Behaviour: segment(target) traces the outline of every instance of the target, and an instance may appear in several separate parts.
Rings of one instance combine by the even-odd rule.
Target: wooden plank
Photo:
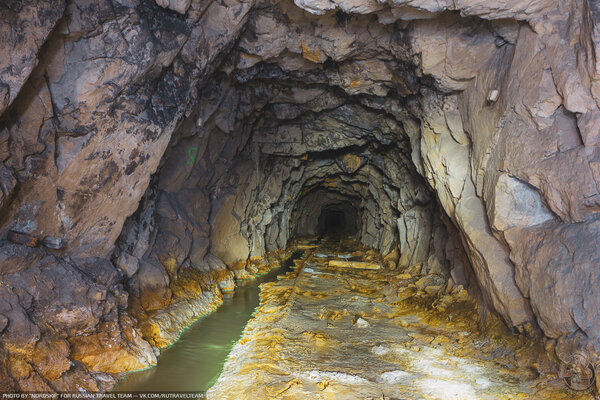
[[[362,269],[377,270],[381,268],[381,264],[369,262],[359,261],[337,260],[329,260],[329,266],[336,267]]]
[[[318,247],[318,245],[299,244],[298,244],[296,247],[298,249],[312,249]]]

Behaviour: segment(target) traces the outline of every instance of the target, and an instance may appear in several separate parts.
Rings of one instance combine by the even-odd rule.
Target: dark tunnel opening
[[[329,188],[317,187],[299,198],[295,206],[290,223],[291,237],[302,237],[314,235],[336,239],[349,236],[358,237],[360,233],[362,215],[359,210],[358,199],[345,191],[340,191]]]
[[[324,209],[319,218],[319,232],[322,234],[327,234],[331,233],[333,234],[344,231],[346,227],[346,220],[343,212],[339,210],[335,209]]]
[[[338,204],[340,205],[327,206],[322,209],[316,222],[319,236],[323,236],[335,238],[343,236],[353,236],[357,234],[356,214],[350,205]]]

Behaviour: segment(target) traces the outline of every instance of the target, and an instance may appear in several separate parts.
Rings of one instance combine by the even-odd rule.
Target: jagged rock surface
[[[248,277],[246,266],[269,251],[284,247],[294,235],[315,233],[321,210],[351,198],[346,218],[352,218],[357,239],[385,254],[388,268],[419,265],[423,272],[436,272],[481,294],[481,307],[497,312],[509,326],[532,333],[536,328],[556,342],[559,355],[564,358],[577,347],[598,354],[600,334],[597,278],[600,196],[598,20],[598,7],[591,1],[506,1],[499,4],[476,0],[446,2],[418,0],[384,2],[335,0],[270,1],[108,0],[54,2],[19,0],[0,6],[0,30],[7,39],[0,46],[9,56],[0,61],[0,236],[12,229],[42,238],[47,235],[64,239],[62,250],[34,249],[0,241],[0,387],[12,390],[62,390],[77,385],[103,390],[114,380],[112,373],[147,365],[155,358],[148,343],[160,347],[195,316],[219,302],[220,290],[232,289],[234,277]],[[98,351],[110,342],[117,344],[110,357],[120,360],[114,369]],[[47,307],[72,313],[67,322],[52,320]],[[500,91],[496,103],[485,100],[492,89]],[[33,354],[47,354],[47,359],[34,359]]]

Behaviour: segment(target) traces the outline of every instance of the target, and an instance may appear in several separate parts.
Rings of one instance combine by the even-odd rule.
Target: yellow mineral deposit
[[[311,50],[311,48],[303,41],[301,41],[302,56],[306,59],[315,63],[320,62],[322,57],[321,53],[319,49]]]
[[[319,246],[315,245],[307,244],[298,244],[296,247],[296,248],[301,250],[304,249],[313,249]]]
[[[368,262],[360,261],[336,260],[329,260],[329,266],[336,267],[349,268],[362,269],[377,270],[381,268],[380,264]]]
[[[486,324],[479,323],[476,303],[463,287],[449,288],[443,285],[434,285],[438,277],[381,268],[381,256],[346,240],[342,245],[327,243],[311,248],[296,265],[296,271],[262,287],[261,304],[254,317],[248,324],[241,339],[234,347],[217,382],[207,393],[208,400],[321,399],[413,399],[439,400],[594,399],[591,394],[566,391],[557,374],[556,365],[542,346],[511,332],[493,315],[488,316]]]

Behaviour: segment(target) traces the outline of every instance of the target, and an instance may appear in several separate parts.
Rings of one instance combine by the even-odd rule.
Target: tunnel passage
[[[360,222],[362,218],[359,209],[360,200],[358,194],[339,188],[328,188],[318,187],[313,189],[307,189],[300,192],[292,213],[290,222],[291,226],[290,238],[294,238],[310,236],[330,236],[334,237],[349,236],[358,238],[360,234]]]
[[[85,304],[96,311],[90,321],[56,321],[57,333],[68,335],[86,322],[86,336],[98,334],[107,314],[120,336],[140,338],[133,344],[123,338],[110,354],[138,349],[131,366],[145,367],[154,357],[148,343],[161,347],[178,335],[166,329],[158,339],[149,334],[159,312],[191,307],[190,298],[216,293],[214,282],[229,289],[251,262],[285,246],[303,230],[318,232],[322,206],[309,222],[302,222],[298,205],[309,188],[334,189],[357,210],[355,238],[385,255],[386,267],[439,273],[452,284],[464,284],[468,275],[481,290],[481,300],[510,326],[524,331],[537,325],[552,340],[600,340],[598,257],[598,103],[589,87],[596,79],[595,52],[597,11],[585,1],[533,2],[520,8],[516,2],[394,2],[296,1],[260,2],[146,1],[139,2],[71,0],[45,14],[48,2],[31,0],[31,7],[10,6],[7,20],[26,27],[38,8],[41,26],[9,37],[7,57],[0,87],[0,235],[0,247],[13,265],[0,278],[17,293],[32,293],[34,301],[2,293],[0,324],[6,354],[19,358],[13,349],[32,349],[58,311]],[[68,343],[64,366],[76,354],[99,371],[106,371],[80,336]],[[32,275],[59,270],[66,272],[45,277],[53,291],[32,292],[19,269],[31,266]],[[35,250],[4,240],[11,229],[25,234],[28,243],[51,246]],[[79,281],[76,293],[90,293],[90,298],[64,292],[76,286],[62,283],[63,276],[79,276],[79,270],[93,271]],[[144,336],[131,333],[136,323],[127,319],[130,313],[143,325]],[[185,282],[203,282],[203,290],[181,289]],[[169,326],[176,332],[189,320],[183,317]],[[14,388],[29,384],[17,375]],[[201,315],[205,310],[191,310],[187,315]]]
[[[381,51],[386,56],[368,61],[354,58],[352,51],[317,62],[304,54],[281,51],[281,55],[250,62],[244,54],[262,51],[256,40],[267,40],[261,30],[263,14],[257,10],[252,15],[237,44],[200,92],[196,105],[175,131],[143,203],[148,203],[124,229],[116,259],[123,263],[132,253],[128,246],[138,235],[152,237],[139,272],[131,278],[133,313],[141,318],[154,310],[177,304],[179,296],[172,286],[179,278],[179,272],[191,267],[209,274],[220,274],[227,265],[240,277],[253,261],[288,245],[293,239],[308,236],[350,236],[383,254],[385,268],[400,269],[412,267],[423,273],[434,273],[455,285],[467,286],[471,265],[465,254],[461,236],[438,202],[433,184],[420,160],[419,148],[429,135],[419,138],[423,114],[429,103],[421,103],[421,95],[433,99],[430,104],[456,111],[456,103],[446,104],[429,77],[419,77],[418,67],[403,55],[408,49],[392,26],[374,25],[378,35],[389,38],[390,48]],[[295,12],[291,1],[271,6],[268,18],[278,19],[281,14],[291,11],[289,25],[303,32],[312,24]],[[361,31],[368,19],[357,16],[344,29]],[[150,233],[143,233],[143,215],[150,219]],[[319,35],[310,38],[310,47],[321,46]],[[356,49],[369,49],[370,40],[365,38]],[[333,25],[327,16],[322,27]],[[379,71],[388,71],[390,75],[380,75]]]
[[[318,220],[319,232],[320,236],[334,236],[351,235],[356,232],[347,221],[349,219],[353,221],[354,216],[351,214],[344,211],[343,205],[329,205],[321,210],[321,213]]]

